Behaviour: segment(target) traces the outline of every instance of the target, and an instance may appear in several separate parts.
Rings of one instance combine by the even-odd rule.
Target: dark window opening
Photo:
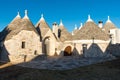
[[[25,42],[22,42],[22,46],[21,46],[24,50],[25,46]]]
[[[37,50],[35,50],[34,53],[34,55],[37,55]]]
[[[58,30],[58,38],[60,38],[61,34],[61,30],[59,28]]]

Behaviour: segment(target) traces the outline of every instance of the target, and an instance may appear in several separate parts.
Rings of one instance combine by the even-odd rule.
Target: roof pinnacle
[[[61,18],[59,26],[63,26],[62,20]]]
[[[43,14],[41,14],[41,18],[43,18]]]
[[[88,15],[88,19],[87,22],[93,21],[90,16],[91,15]]]
[[[25,14],[24,18],[30,19],[28,17],[28,12],[29,11],[25,10]]]
[[[75,27],[74,30],[77,30],[77,25],[75,23]]]
[[[83,25],[81,22],[80,25],[79,29],[81,29],[81,28]]]
[[[45,15],[41,14],[41,18],[40,21],[44,20],[44,16]]]
[[[20,17],[20,14],[18,10],[18,13],[16,17]]]
[[[108,18],[107,22],[111,22],[109,15]]]

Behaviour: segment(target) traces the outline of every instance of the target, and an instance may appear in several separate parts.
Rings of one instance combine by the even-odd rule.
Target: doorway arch
[[[71,46],[67,46],[64,50],[64,56],[71,56],[72,54],[72,47]]]
[[[47,56],[49,52],[49,49],[50,45],[49,47],[50,36],[46,36],[48,37],[45,37],[43,41],[42,52]]]

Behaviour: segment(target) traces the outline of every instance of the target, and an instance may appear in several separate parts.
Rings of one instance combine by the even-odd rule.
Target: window
[[[61,34],[61,30],[59,28],[58,30],[58,38],[60,38]]]
[[[37,50],[35,50],[34,53],[34,55],[37,55]]]
[[[24,50],[25,46],[25,42],[22,42],[22,44],[21,48],[23,48]]]

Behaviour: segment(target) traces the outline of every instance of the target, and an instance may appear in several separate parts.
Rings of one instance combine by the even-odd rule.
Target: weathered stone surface
[[[76,68],[82,66],[84,66],[97,63],[106,61],[116,59],[115,57],[108,55],[106,56],[105,56],[102,58],[86,58],[78,56],[73,56],[65,57],[61,57],[57,58],[56,56],[56,58],[52,57],[49,57],[45,59],[36,61],[32,61],[25,63],[18,64],[18,66],[28,67],[33,68],[43,69],[47,69],[56,70],[57,69],[58,70],[62,70]]]

